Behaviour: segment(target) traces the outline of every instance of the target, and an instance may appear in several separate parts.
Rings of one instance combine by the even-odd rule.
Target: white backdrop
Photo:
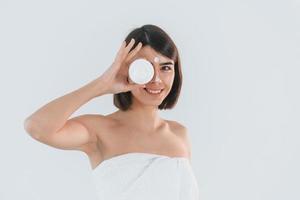
[[[109,67],[122,41],[132,29],[149,23],[160,26],[173,38],[181,54],[184,81],[181,96],[175,109],[161,112],[162,117],[179,121],[188,127],[192,148],[192,158],[194,171],[199,183],[201,200],[293,200],[300,199],[299,189],[300,185],[300,135],[299,81],[300,63],[300,0],[271,1],[263,0],[233,1],[170,1],[94,1],[62,0],[42,1],[0,0],[0,18],[1,128],[0,200],[66,200],[97,199],[90,177],[90,165],[87,157],[81,152],[56,149],[33,140],[23,129],[23,120],[30,114],[44,104],[87,83],[97,77]],[[87,113],[107,114],[116,110],[112,102],[112,95],[107,95],[91,100],[71,116]]]

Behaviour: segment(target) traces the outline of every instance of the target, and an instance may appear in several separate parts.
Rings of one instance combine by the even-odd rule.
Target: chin
[[[144,98],[139,98],[138,100],[144,104],[150,106],[157,106],[161,104],[163,100],[164,99],[158,99],[156,100]]]
[[[160,98],[154,99],[156,98],[151,98],[143,96],[139,96],[141,95],[137,96],[134,96],[134,98],[146,106],[154,106],[156,107],[160,105],[164,99],[165,98]]]

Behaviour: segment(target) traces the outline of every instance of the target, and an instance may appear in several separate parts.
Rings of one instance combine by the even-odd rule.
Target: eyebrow
[[[160,65],[173,65],[173,63],[171,62],[162,62],[164,63],[160,63]],[[153,65],[152,61],[151,64]]]

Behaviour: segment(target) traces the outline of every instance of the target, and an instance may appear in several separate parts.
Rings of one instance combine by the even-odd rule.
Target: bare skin
[[[163,120],[158,127],[151,132],[144,131],[136,126],[136,122],[127,120],[126,115],[121,110],[105,116],[107,121],[106,123],[107,127],[103,129],[103,125],[97,125],[97,121],[101,120],[98,115],[91,116],[91,124],[94,124],[93,130],[95,131],[94,134],[98,136],[98,141],[81,148],[89,157],[92,169],[96,168],[102,161],[124,153],[135,152],[154,153],[152,154],[166,155],[172,157],[186,157],[190,159],[189,148],[185,128],[177,122],[168,120]]]
[[[139,152],[150,153],[164,155],[171,157],[187,157],[191,160],[190,145],[186,128],[178,122],[169,120],[162,119],[159,115],[157,107],[168,94],[172,86],[174,77],[174,61],[158,53],[148,46],[142,47],[141,43],[136,46],[133,50],[129,52],[135,41],[133,40],[128,44],[123,42],[112,65],[98,78],[80,88],[54,100],[43,106],[24,120],[24,128],[33,138],[43,143],[57,148],[69,150],[78,150],[84,152],[89,157],[92,169],[95,169],[102,161],[124,153]],[[68,119],[79,107],[96,97],[108,94],[114,94],[127,91],[131,91],[133,95],[133,103],[128,111],[119,110],[108,115],[92,114],[82,115]],[[128,72],[128,67],[134,60],[139,58],[143,58],[153,63],[155,70],[155,74],[152,81],[145,86],[127,82]],[[148,93],[144,88],[150,89],[164,89],[159,96]],[[171,64],[161,66],[160,63],[165,63],[170,62]],[[154,58],[159,58],[159,62],[154,62]]]

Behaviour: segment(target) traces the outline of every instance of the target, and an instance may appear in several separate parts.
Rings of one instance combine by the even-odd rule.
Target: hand
[[[126,41],[123,42],[111,66],[101,75],[100,79],[106,89],[107,93],[111,93],[114,94],[118,93],[125,92],[142,87],[146,86],[134,83],[129,83],[128,80],[128,71],[129,63],[131,60],[137,53],[142,47],[142,43],[141,42],[129,53],[130,49],[134,46],[135,41],[132,37],[132,39],[126,47]]]

